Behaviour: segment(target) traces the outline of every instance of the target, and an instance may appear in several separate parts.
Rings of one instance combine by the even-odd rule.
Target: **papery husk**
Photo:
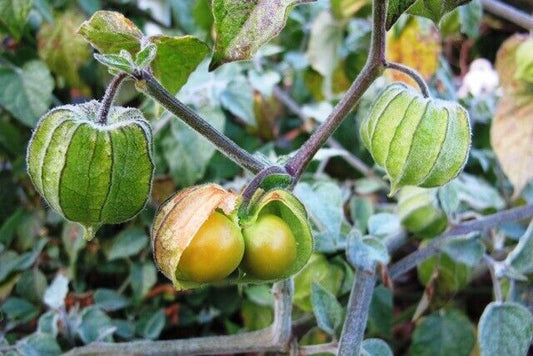
[[[161,272],[170,279],[178,290],[199,287],[202,283],[178,280],[176,276],[176,271],[183,252],[188,246],[200,228],[215,210],[219,209],[231,219],[236,221],[236,210],[239,198],[236,194],[228,191],[216,184],[207,184],[188,188],[178,192],[162,204],[156,215],[152,229],[152,243],[154,259]]]

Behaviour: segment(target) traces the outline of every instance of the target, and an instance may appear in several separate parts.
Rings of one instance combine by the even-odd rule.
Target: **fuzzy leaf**
[[[341,326],[343,319],[343,311],[342,307],[334,295],[329,292],[317,283],[312,283],[311,300],[315,317],[318,325],[322,330],[331,335],[335,335],[337,329]]]
[[[528,274],[533,272],[533,223],[530,223],[529,227],[524,234],[520,239],[519,243],[507,257],[506,262],[508,264],[521,273]]]
[[[215,51],[209,69],[213,70],[225,63],[234,61],[250,59],[261,46],[280,33],[284,26],[290,9],[300,1],[296,0],[252,0],[248,1],[234,0],[213,0],[212,7],[216,32]]]
[[[119,12],[107,11],[97,11],[90,19],[82,23],[78,31],[93,47],[102,53],[119,53],[123,48],[132,54],[138,53],[140,47],[140,42],[143,35],[141,31],[132,22]]]
[[[478,341],[480,345],[481,356],[510,355],[526,355],[530,344],[533,333],[533,317],[528,309],[519,304],[509,302],[501,303],[493,302],[487,306],[482,315],[479,322]]]
[[[4,27],[8,30],[10,34],[14,36],[16,40],[20,39],[30,12],[33,6],[33,0],[0,0],[0,27]]]
[[[409,13],[415,15],[426,17],[430,19],[437,25],[439,24],[443,16],[457,7],[466,4],[472,0],[417,0],[409,9]]]
[[[21,122],[27,126],[32,127],[35,125],[39,117],[45,113],[51,102],[54,82],[46,65],[42,61],[33,60],[26,63],[22,68],[0,65],[0,105],[16,117]]]
[[[209,52],[209,48],[205,43],[194,37],[190,36],[175,37],[163,36],[150,37],[150,42],[157,46],[157,52],[154,59],[150,65],[154,75],[169,92],[176,94],[182,86],[186,83],[189,76],[196,68]]]

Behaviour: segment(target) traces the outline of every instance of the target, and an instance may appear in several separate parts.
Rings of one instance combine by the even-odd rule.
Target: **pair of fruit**
[[[291,276],[304,266],[311,255],[313,242],[304,207],[291,193],[283,190],[273,190],[266,192],[258,192],[249,204],[244,214],[239,214],[240,197],[215,184],[208,184],[189,188],[179,192],[166,201],[161,207],[154,221],[152,235],[154,258],[161,271],[171,280],[178,289],[195,287],[204,283],[210,283],[224,280],[242,282],[256,282],[280,280]]]
[[[78,105],[66,105],[50,111],[39,122],[31,138],[27,154],[28,172],[36,188],[52,208],[69,220],[80,223],[85,229],[84,238],[90,240],[101,225],[121,223],[134,217],[145,206],[151,187],[154,167],[151,153],[152,140],[150,127],[138,109],[111,107],[105,123],[98,116],[102,105],[96,101]],[[155,259],[162,271],[180,288],[185,284],[192,285],[224,279],[240,266],[242,273],[238,280],[251,281],[277,280],[288,277],[302,268],[309,258],[312,248],[312,239],[305,210],[301,203],[287,191],[274,190],[253,198],[244,216],[236,217],[238,196],[212,184],[188,189],[177,194],[162,206],[155,220],[153,232]]]

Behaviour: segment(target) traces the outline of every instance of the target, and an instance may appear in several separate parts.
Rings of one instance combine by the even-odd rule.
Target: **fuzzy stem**
[[[364,93],[382,71],[386,63],[385,56],[386,29],[385,25],[386,21],[388,0],[377,0],[373,2],[373,27],[370,54],[364,67],[343,98],[335,107],[333,111],[327,119],[303,145],[293,157],[287,162],[286,167],[287,171],[297,181],[318,150],[328,139],[340,125],[344,119],[354,107]]]
[[[387,62],[386,68],[395,70],[403,73],[407,75],[415,81],[419,87],[422,93],[425,98],[429,98],[431,96],[429,87],[424,79],[420,73],[413,69],[407,66],[403,65],[399,63],[391,62]]]
[[[340,340],[338,354],[340,356],[358,356],[361,352],[361,347],[364,337],[368,317],[368,313],[373,293],[376,280],[375,271],[375,266],[369,266],[369,268],[357,268],[355,274],[355,278],[349,298],[347,316],[343,328]]]
[[[467,234],[471,232],[484,230],[493,228],[503,223],[533,217],[533,204],[524,206],[503,211],[475,220],[466,222],[453,227],[435,239],[427,246],[414,252],[392,265],[389,270],[390,277],[394,280],[418,265],[427,259],[439,252],[441,247],[453,237]]]
[[[483,258],[489,270],[493,286],[494,296],[497,302],[501,303],[503,300],[503,295],[500,282],[498,277],[496,271],[495,265],[496,263],[493,258],[486,254],[483,257]]]
[[[100,109],[98,113],[98,123],[102,125],[106,125],[108,121],[108,118],[110,110],[122,81],[127,77],[127,73],[118,73],[112,80],[109,84],[102,100]]]
[[[143,71],[134,75],[139,80],[138,86],[145,90],[148,95],[152,97],[162,105],[170,112],[182,120],[189,126],[207,139],[222,153],[242,167],[256,174],[269,166],[244,150],[223,134],[221,133],[196,113],[172,95],[147,71]]]

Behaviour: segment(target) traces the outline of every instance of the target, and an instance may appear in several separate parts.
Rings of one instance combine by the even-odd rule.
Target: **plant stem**
[[[278,166],[271,166],[266,168],[257,174],[247,186],[242,195],[242,206],[247,209],[247,206],[254,194],[261,185],[265,178],[271,175],[276,174],[287,174],[284,167]]]
[[[148,95],[152,97],[166,108],[170,112],[176,116],[215,145],[218,150],[230,159],[253,173],[257,173],[269,166],[244,150],[223,134],[218,131],[211,125],[196,113],[172,95],[147,71],[143,71],[134,75],[140,82],[137,84],[142,87]]]
[[[493,286],[494,294],[494,296],[497,302],[502,302],[503,300],[503,295],[500,282],[497,275],[495,265],[496,263],[493,258],[486,254],[483,257],[483,258],[489,270]]]
[[[500,1],[494,0],[481,0],[483,7],[490,12],[503,18],[526,29],[531,30],[533,29],[533,17],[523,12]]]
[[[282,353],[288,351],[291,334],[291,319],[293,288],[292,280],[288,279],[277,283],[273,285],[274,303],[274,323],[269,327],[258,331],[227,336],[218,336],[176,340],[152,341],[139,341],[120,343],[94,342],[88,345],[72,349],[66,354],[71,356],[104,354],[113,355],[200,355],[216,354],[220,355],[225,354],[267,352],[273,352]]]
[[[344,155],[342,157],[348,164],[365,176],[379,178],[374,174],[373,170],[357,157],[347,150],[338,142],[332,137],[327,140],[327,144],[331,147],[343,151]],[[273,95],[294,114],[304,121],[311,119],[312,118],[307,117],[297,103],[282,89],[277,86],[273,87]],[[385,182],[381,181],[387,187],[389,186]]]
[[[107,88],[103,98],[102,97],[101,105],[100,109],[98,113],[98,123],[102,125],[106,125],[108,121],[109,112],[113,103],[119,88],[123,80],[127,77],[127,73],[120,73],[115,76],[109,84]]]
[[[431,96],[429,87],[423,77],[415,70],[409,67],[399,63],[391,62],[387,62],[385,66],[389,69],[393,69],[394,70],[399,71],[407,75],[415,81],[419,87],[422,93],[425,98],[429,98]]]
[[[340,340],[338,354],[340,356],[356,356],[360,355],[362,342],[363,341],[368,317],[368,313],[373,293],[376,280],[375,271],[375,265],[368,268],[357,268],[355,274],[355,280],[349,298],[347,316],[343,328]]]
[[[318,354],[327,353],[335,355],[337,354],[338,346],[336,342],[321,344],[316,345],[304,346],[299,347],[299,355],[301,356],[305,356]]]
[[[467,234],[471,232],[484,230],[496,227],[502,223],[533,217],[533,204],[524,206],[503,211],[476,220],[465,222],[453,227],[433,240],[428,246],[414,252],[392,265],[389,270],[390,277],[394,280],[435,254],[439,252],[441,246],[453,237]]]
[[[286,163],[286,169],[293,177],[297,181],[318,150],[328,139],[339,126],[346,116],[353,108],[367,89],[382,71],[386,62],[385,57],[385,40],[386,30],[385,25],[386,21],[388,0],[375,0],[373,3],[373,27],[370,54],[364,67],[343,98],[335,107],[333,111],[327,119],[303,145],[293,157]]]

